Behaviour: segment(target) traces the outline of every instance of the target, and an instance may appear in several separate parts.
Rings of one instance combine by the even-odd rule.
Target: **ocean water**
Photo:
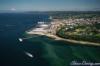
[[[70,64],[72,61],[83,62],[81,61],[93,62],[91,63],[95,62],[100,63],[100,47],[89,46],[85,46],[78,44],[73,44],[68,42],[60,41],[56,41],[51,38],[50,38],[46,36],[37,36],[24,34],[26,33],[24,32],[36,26],[37,22],[40,21],[44,21],[48,22],[49,21],[48,19],[49,15],[45,14],[41,14],[23,13],[1,13],[0,16],[0,66],[70,66]],[[23,42],[19,42],[18,38],[22,38],[25,37],[23,38],[31,37],[33,38],[23,40]],[[31,57],[25,53],[27,52],[33,55],[33,57]]]

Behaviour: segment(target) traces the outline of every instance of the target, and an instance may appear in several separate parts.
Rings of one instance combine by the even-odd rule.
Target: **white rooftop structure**
[[[47,24],[43,24],[39,26],[43,28],[48,27],[48,25]]]
[[[38,22],[38,24],[44,24],[46,22]]]
[[[52,19],[52,16],[50,16],[49,19]]]

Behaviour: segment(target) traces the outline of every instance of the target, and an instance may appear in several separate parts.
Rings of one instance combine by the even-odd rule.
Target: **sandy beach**
[[[27,34],[31,34],[35,35],[33,34],[40,35],[44,35],[48,37],[53,38],[55,40],[60,40],[73,43],[74,44],[78,43],[84,45],[89,45],[96,46],[100,46],[100,43],[97,43],[85,41],[81,41],[69,39],[65,39],[57,36],[57,35],[50,34],[50,33],[39,32],[35,32],[29,31],[31,32],[27,32]]]

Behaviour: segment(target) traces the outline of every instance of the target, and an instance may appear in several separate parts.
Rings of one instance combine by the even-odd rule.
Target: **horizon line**
[[[91,11],[96,12],[96,11],[99,12],[100,10],[43,10],[45,11],[38,10],[30,11],[32,10],[28,11],[17,11],[5,10],[0,10],[0,14],[2,12],[6,13],[4,12],[9,12],[7,13],[12,12],[58,12],[56,11],[60,12],[64,12],[62,11],[66,12],[69,11],[76,12],[80,11],[81,12],[86,12],[90,11],[93,12]]]

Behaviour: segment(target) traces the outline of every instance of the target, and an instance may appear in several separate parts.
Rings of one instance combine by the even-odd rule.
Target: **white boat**
[[[31,53],[27,52],[25,52],[26,55],[32,58],[34,57]]]
[[[24,40],[21,38],[19,38],[19,41],[22,42]]]

